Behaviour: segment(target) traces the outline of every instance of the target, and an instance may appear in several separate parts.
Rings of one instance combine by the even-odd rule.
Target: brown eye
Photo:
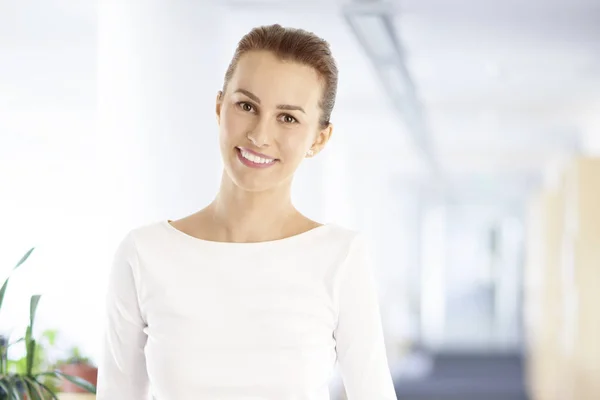
[[[242,110],[248,112],[252,112],[254,109],[252,105],[248,103],[244,102],[242,102],[238,103],[238,105]]]
[[[283,122],[288,124],[292,124],[297,122],[297,121],[293,116],[289,115],[284,115],[283,118]]]

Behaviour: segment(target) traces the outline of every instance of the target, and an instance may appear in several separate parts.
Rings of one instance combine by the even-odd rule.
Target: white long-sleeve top
[[[295,236],[279,240],[255,243],[224,243],[197,239],[176,229],[167,220],[132,230],[120,244],[110,273],[107,300],[104,349],[99,368],[96,400],[328,400],[330,379],[336,362],[349,400],[391,400],[396,398],[386,355],[375,282],[364,241],[359,234],[336,225],[325,225]]]

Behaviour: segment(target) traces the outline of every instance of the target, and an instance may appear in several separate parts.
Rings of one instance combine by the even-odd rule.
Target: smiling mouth
[[[259,155],[249,151],[243,148],[237,147],[236,146],[236,150],[240,159],[245,165],[255,167],[266,167],[270,166],[274,164],[279,160],[274,158],[270,158],[264,155]]]

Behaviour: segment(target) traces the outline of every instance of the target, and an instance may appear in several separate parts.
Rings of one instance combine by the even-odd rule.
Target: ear
[[[314,156],[323,150],[323,149],[330,139],[332,135],[333,131],[333,126],[330,122],[326,128],[320,130],[313,144],[310,149],[312,152],[312,156]]]
[[[218,91],[216,101],[216,110],[215,108],[216,113],[217,121],[220,126],[220,119],[222,106],[223,100],[223,96],[224,96],[222,91]]]

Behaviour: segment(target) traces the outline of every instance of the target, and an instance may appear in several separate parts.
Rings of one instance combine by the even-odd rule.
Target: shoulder
[[[122,236],[113,255],[113,270],[118,274],[122,274],[129,270],[133,273],[134,279],[138,282],[141,278],[143,273],[156,264],[151,260],[160,260],[164,258],[166,248],[170,246],[169,242],[173,239],[174,232],[169,231],[169,222],[165,220],[149,223],[132,228],[125,232]]]
[[[347,248],[348,252],[354,251],[357,248],[366,247],[367,239],[364,233],[358,230],[351,229],[337,224],[327,224],[322,227],[327,228],[325,233],[328,237],[329,241],[343,245]]]
[[[163,240],[165,236],[169,233],[170,229],[176,229],[171,226],[169,221],[165,220],[161,220],[159,221],[154,221],[134,228],[130,230],[129,235],[136,241],[145,241],[159,239]]]
[[[336,224],[326,224],[319,228],[320,233],[313,237],[327,250],[324,250],[330,254],[334,255],[340,270],[347,268],[347,264],[351,264],[357,262],[364,263],[362,262],[370,263],[370,251],[368,238],[364,233],[358,230],[352,229]]]
[[[164,244],[171,236],[170,229],[175,229],[170,226],[168,221],[164,220],[165,221],[156,221],[135,227],[128,230],[123,236],[118,247],[118,252],[125,252],[129,253],[138,251],[139,249],[150,248],[154,247],[158,244]]]
[[[335,226],[328,232],[337,245],[338,258],[339,262],[336,266],[335,270],[334,287],[334,295],[336,299],[342,294],[352,296],[358,296],[359,292],[373,283],[374,273],[374,266],[369,243],[368,236],[360,231],[338,226]]]

